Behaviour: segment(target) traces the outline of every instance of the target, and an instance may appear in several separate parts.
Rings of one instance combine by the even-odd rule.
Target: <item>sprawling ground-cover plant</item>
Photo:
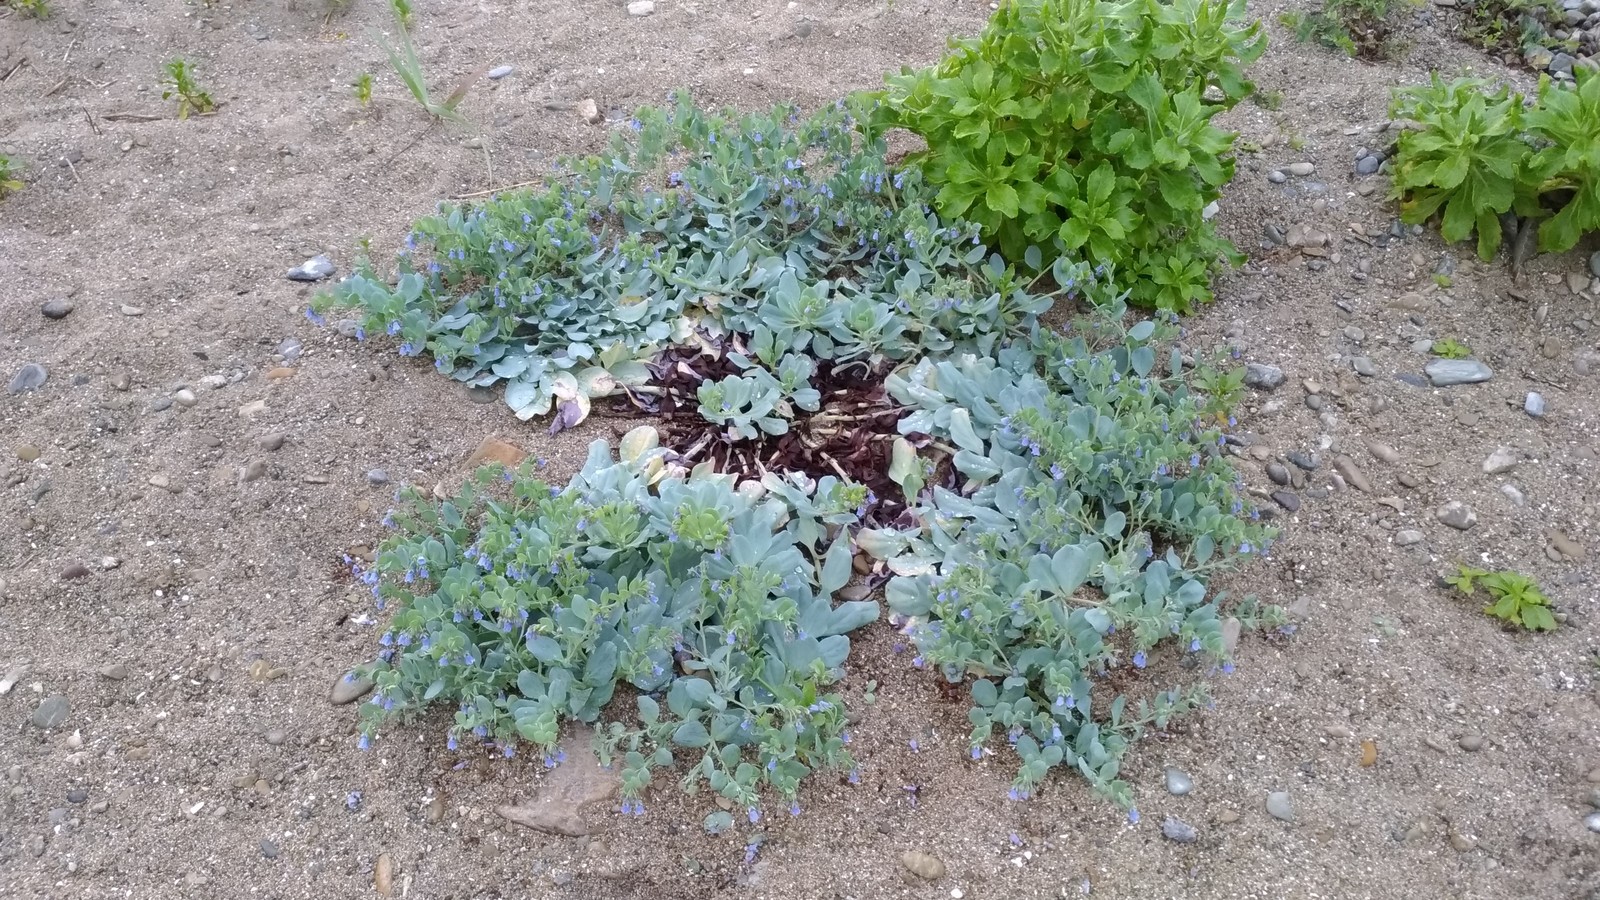
[[[593,398],[649,389],[648,361],[667,347],[739,333],[767,351],[757,360],[769,369],[788,353],[865,367],[960,348],[990,354],[1004,336],[1024,334],[1053,298],[1024,292],[1003,265],[991,262],[972,225],[944,221],[930,210],[932,194],[916,172],[889,172],[882,141],[862,141],[842,104],[805,118],[788,109],[738,118],[703,111],[683,97],[671,110],[644,109],[604,155],[577,160],[544,191],[506,194],[474,207],[445,205],[410,233],[392,282],[366,265],[315,304],[314,317],[335,309],[357,311],[365,333],[386,333],[398,339],[402,355],[431,354],[439,370],[477,387],[505,382],[507,403],[524,419],[557,410],[556,427],[572,425],[587,415]]]
[[[865,600],[832,606],[830,596],[850,578],[852,549],[845,526],[856,521],[866,489],[827,479],[815,483],[779,475],[738,486],[729,475],[671,465],[653,430],[642,426],[623,439],[617,460],[605,442],[595,442],[583,470],[564,488],[549,486],[531,466],[504,475],[504,486],[487,470],[450,502],[435,503],[407,490],[407,508],[390,514],[397,531],[362,577],[392,614],[379,660],[366,669],[378,686],[363,710],[363,744],[386,722],[440,702],[457,706],[445,743],[492,741],[509,757],[521,745],[552,764],[562,721],[595,722],[621,682],[637,690],[637,723],[611,722],[601,731],[607,756],[622,755],[625,808],[639,810],[653,770],[692,755],[684,785],[707,784],[714,792],[754,811],[763,784],[792,801],[801,778],[817,768],[852,769],[842,699],[829,691],[850,649],[846,634],[878,616],[877,604]]]
[[[621,392],[667,424],[630,433],[615,461],[603,443],[565,489],[519,470],[503,485],[487,477],[450,503],[426,502],[413,493],[365,579],[391,614],[362,731],[366,743],[390,720],[441,702],[457,707],[447,742],[485,741],[551,755],[562,721],[600,722],[602,752],[624,763],[624,810],[639,811],[654,770],[692,756],[683,781],[754,811],[764,785],[793,803],[801,778],[822,767],[852,770],[841,698],[830,690],[846,661],[849,631],[877,617],[874,603],[830,603],[852,572],[852,545],[882,561],[863,587],[883,584],[922,656],[952,682],[974,677],[973,752],[999,728],[1019,753],[1016,793],[1029,794],[1056,764],[1072,765],[1119,802],[1130,800],[1116,767],[1137,733],[1202,703],[1203,690],[1186,683],[1144,693],[1132,712],[1105,672],[1143,664],[1164,638],[1227,665],[1226,614],[1246,624],[1276,624],[1279,613],[1247,602],[1223,611],[1208,575],[1259,553],[1268,535],[1250,520],[1219,448],[1241,375],[1194,368],[1161,347],[1176,333],[1171,321],[1124,323],[1127,308],[1105,268],[1024,250],[1028,280],[984,247],[974,225],[938,218],[918,173],[888,170],[882,140],[861,140],[843,107],[805,119],[787,110],[735,120],[680,104],[670,112],[645,110],[605,156],[574,161],[547,191],[503,196],[476,207],[449,207],[418,224],[391,280],[367,264],[316,307],[355,310],[364,332],[387,332],[405,355],[432,353],[437,368],[476,386],[506,381],[508,402],[523,419],[555,409],[556,428],[576,423],[595,397]],[[1043,327],[1037,317],[1063,294],[1100,311],[1065,337]],[[844,478],[803,476],[794,461],[815,450]],[[621,682],[638,694],[622,713],[609,704]],[[731,814],[713,813],[708,830],[730,827]],[[860,481],[901,496],[886,504]],[[727,453],[701,453],[712,434]]]
[[[1502,239],[1501,215],[1510,212],[1537,224],[1539,250],[1558,253],[1573,248],[1584,235],[1600,229],[1600,73],[1578,69],[1575,86],[1563,87],[1543,77],[1536,100],[1530,105],[1523,96],[1479,79],[1460,79],[1447,83],[1435,76],[1430,84],[1396,91],[1391,114],[1417,124],[1400,135],[1394,159],[1393,196],[1401,201],[1402,219],[1417,224],[1439,215],[1442,236],[1453,243],[1477,232],[1479,257],[1491,260]]]
[[[1265,552],[1271,535],[1241,503],[1237,472],[1221,456],[1227,419],[1219,417],[1218,399],[1192,390],[1176,350],[1160,360],[1157,343],[1171,329],[1146,320],[1125,331],[1116,318],[1094,318],[1070,336],[1043,334],[992,359],[971,357],[921,362],[890,379],[890,394],[915,411],[900,422],[902,432],[930,435],[968,480],[961,493],[938,488],[921,494],[912,527],[862,530],[859,546],[889,562],[888,600],[919,648],[917,661],[956,683],[972,676],[971,753],[978,759],[996,730],[1005,734],[1020,760],[1013,796],[1028,796],[1055,765],[1067,765],[1123,805],[1131,805],[1131,790],[1116,776],[1126,747],[1148,725],[1160,726],[1206,699],[1197,683],[1150,691],[1129,714],[1127,697],[1103,678],[1115,668],[1143,669],[1156,648],[1167,643],[1231,667],[1224,631],[1227,614],[1245,626],[1282,625],[1282,611],[1247,601],[1223,612],[1224,595],[1208,591],[1208,576]]]
[[[1211,298],[1210,279],[1219,261],[1238,256],[1203,215],[1234,171],[1230,151],[1235,136],[1210,124],[1213,117],[1251,93],[1240,71],[1266,48],[1259,23],[1243,24],[1243,2],[1228,0],[1005,0],[978,39],[955,42],[953,53],[934,66],[890,77],[870,121],[875,128],[904,127],[926,138],[928,149],[918,157],[921,170],[938,189],[938,208],[944,216],[971,219],[1016,262],[1031,245],[1047,249],[1046,264],[1059,254],[1117,266],[1136,305],[1184,312]]]

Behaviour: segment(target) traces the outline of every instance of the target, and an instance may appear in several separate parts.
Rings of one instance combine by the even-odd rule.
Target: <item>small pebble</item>
[[[940,859],[932,854],[920,851],[906,851],[900,855],[900,862],[905,869],[920,878],[927,881],[936,881],[944,877],[946,873],[946,866]]]
[[[1162,826],[1162,833],[1164,837],[1179,843],[1193,843],[1198,839],[1198,833],[1194,827],[1175,817],[1168,816]]]
[[[287,738],[287,734],[283,729],[279,728],[270,729],[264,733],[263,738],[268,745],[275,746],[283,745]]]
[[[66,797],[67,801],[74,804],[81,804],[87,801],[88,795],[88,791],[83,788],[73,788],[67,792]]]
[[[1525,412],[1530,416],[1536,418],[1543,418],[1545,411],[1545,401],[1541,394],[1537,392],[1529,392],[1526,397],[1524,405]]]
[[[1600,278],[1600,250],[1590,256],[1588,262],[1588,266],[1591,273],[1595,278]]]
[[[1276,491],[1271,494],[1272,499],[1290,513],[1298,512],[1301,507],[1301,502],[1298,496],[1292,492],[1288,491]]]
[[[1425,367],[1425,373],[1433,385],[1437,387],[1486,382],[1493,376],[1493,370],[1485,364],[1476,360],[1433,359]]]
[[[181,389],[174,394],[172,399],[179,405],[185,407],[192,407],[198,402],[197,397],[191,390],[185,389]]]
[[[259,446],[264,450],[270,452],[280,449],[284,444],[286,440],[286,435],[281,433],[272,433],[262,437],[259,441]]]
[[[321,280],[331,276],[336,272],[336,268],[330,259],[323,255],[318,255],[288,270],[286,278],[293,281],[312,282]]]
[[[64,298],[59,298],[46,301],[41,307],[41,313],[47,318],[53,320],[63,319],[73,311],[75,307],[71,301]]]
[[[1501,474],[1511,470],[1517,466],[1519,461],[1517,453],[1510,448],[1502,446],[1492,452],[1482,463],[1482,471],[1487,474]]]
[[[124,316],[131,317],[136,317],[141,316],[144,312],[144,308],[129,304],[120,304],[120,311]]]
[[[1600,811],[1596,811],[1588,814],[1583,820],[1586,828],[1592,832],[1600,834]]]
[[[1257,363],[1247,363],[1244,380],[1246,385],[1255,388],[1269,391],[1275,389],[1284,383],[1285,375],[1281,368],[1274,366]]]
[[[275,859],[279,854],[279,849],[277,845],[270,840],[264,839],[260,841],[260,850],[263,856],[268,859]]]
[[[1267,175],[1269,182],[1276,184],[1281,184],[1287,181],[1287,176],[1282,170],[1273,170]]]
[[[1288,822],[1294,822],[1294,812],[1288,792],[1279,791],[1269,793],[1266,798],[1265,807],[1268,813],[1277,819]]]
[[[1461,748],[1468,752],[1475,752],[1479,750],[1483,747],[1485,740],[1483,736],[1475,733],[1469,733],[1461,737],[1458,743]]]
[[[1352,368],[1360,375],[1366,377],[1373,377],[1376,373],[1376,369],[1369,357],[1361,356],[1356,356],[1351,359]]]
[[[378,468],[369,470],[366,474],[366,479],[369,484],[375,486],[383,485],[389,483],[389,476],[385,469]]]
[[[1299,177],[1306,177],[1312,175],[1316,169],[1312,163],[1303,161],[1294,163],[1286,167],[1286,171],[1290,174]]]
[[[1411,546],[1420,543],[1424,540],[1424,535],[1421,531],[1414,529],[1404,529],[1397,532],[1394,539],[1397,546]]]
[[[8,386],[8,391],[13,395],[35,390],[43,386],[48,378],[48,371],[43,365],[36,363],[27,363],[21,367]]]
[[[1377,173],[1382,163],[1382,159],[1376,156],[1369,155],[1358,160],[1355,167],[1357,174],[1365,176]]]
[[[29,722],[36,728],[44,730],[54,728],[64,723],[70,714],[70,704],[66,697],[59,696],[46,697],[34,711]]]
[[[1274,462],[1267,465],[1266,469],[1266,473],[1269,479],[1274,483],[1280,486],[1286,486],[1290,484],[1291,477],[1289,471],[1280,463]]]
[[[117,663],[102,667],[97,671],[100,676],[109,680],[118,681],[124,680],[128,675],[129,671],[126,665],[121,663]]]
[[[1165,778],[1166,788],[1173,796],[1185,796],[1192,792],[1194,786],[1191,777],[1186,773],[1176,768],[1167,767],[1165,771]]]
[[[1436,516],[1441,523],[1458,530],[1467,530],[1473,527],[1477,521],[1475,511],[1468,505],[1460,501],[1449,501],[1440,507],[1436,512]]]
[[[74,562],[66,566],[62,571],[60,576],[62,580],[67,580],[83,578],[89,576],[91,573],[87,566],[81,563]]]
[[[634,17],[643,17],[651,15],[655,10],[655,5],[653,0],[635,0],[627,4],[627,15]]]
[[[357,676],[352,672],[340,676],[336,681],[332,689],[330,698],[334,705],[343,705],[353,702],[371,691],[374,686],[374,682],[368,679]]]
[[[514,71],[514,67],[510,65],[502,65],[489,70],[487,77],[492,80],[500,80],[510,75]]]

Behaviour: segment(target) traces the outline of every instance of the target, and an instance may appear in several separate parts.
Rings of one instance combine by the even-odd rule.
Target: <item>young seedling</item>
[[[6,0],[6,5],[24,15],[28,15],[41,20],[47,18],[50,11],[46,0]]]
[[[372,74],[363,72],[352,84],[358,103],[364,108],[371,104],[373,79]]]
[[[191,64],[181,58],[175,58],[165,64],[160,83],[163,87],[162,99],[167,100],[176,98],[178,102],[178,115],[181,120],[187,119],[191,112],[204,115],[214,112],[215,104],[209,93],[201,89],[194,79],[194,70]]]
[[[18,178],[14,167],[17,163],[9,157],[0,155],[0,198],[4,198],[6,195],[20,191],[24,187],[24,183]]]
[[[402,28],[407,28],[411,25],[412,19],[412,8],[408,0],[391,0],[391,7],[395,15],[397,20]]]
[[[1464,359],[1471,356],[1472,351],[1469,346],[1452,338],[1447,337],[1432,343],[1430,350],[1435,356],[1446,359]]]
[[[1554,631],[1558,625],[1549,608],[1549,598],[1543,594],[1536,581],[1522,574],[1508,570],[1493,572],[1460,565],[1455,575],[1445,577],[1445,582],[1470,597],[1479,583],[1487,590],[1492,603],[1484,609],[1484,613],[1526,631]]]
[[[461,121],[462,117],[456,108],[464,98],[471,83],[481,73],[474,73],[465,78],[450,95],[441,100],[435,100],[429,90],[420,60],[406,24],[410,16],[409,6],[401,0],[395,0],[394,5],[399,41],[399,47],[390,44],[380,33],[374,35],[384,51],[392,68],[419,104],[437,120]]]

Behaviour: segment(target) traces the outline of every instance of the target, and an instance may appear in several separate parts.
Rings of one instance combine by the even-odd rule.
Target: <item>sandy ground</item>
[[[375,649],[370,607],[339,573],[338,555],[373,544],[394,483],[454,483],[480,440],[498,435],[570,472],[587,440],[613,430],[603,418],[553,440],[427,369],[311,326],[301,314],[309,295],[283,271],[320,251],[347,269],[360,238],[387,249],[440,198],[540,177],[554,156],[597,147],[613,125],[582,122],[574,104],[592,97],[611,119],[680,87],[716,104],[821,103],[938,55],[946,37],[979,29],[987,2],[657,2],[653,16],[629,17],[620,2],[418,2],[418,39],[429,74],[445,89],[482,65],[515,65],[511,77],[474,85],[464,106],[471,128],[431,128],[386,67],[370,32],[387,10],[366,0],[331,18],[319,2],[60,2],[51,21],[0,20],[0,151],[29,160],[27,190],[0,203],[0,377],[40,362],[50,373],[41,390],[0,397],[0,668],[29,667],[0,703],[0,897],[369,897],[382,859],[394,897],[699,897],[1558,898],[1600,896],[1600,838],[1582,823],[1600,781],[1595,552],[1600,312],[1577,276],[1596,247],[1535,262],[1521,285],[1457,247],[1448,289],[1432,277],[1446,249],[1431,235],[1390,240],[1384,178],[1354,176],[1357,148],[1381,146],[1388,86],[1467,69],[1525,79],[1453,40],[1456,11],[1426,8],[1407,21],[1403,59],[1377,67],[1294,44],[1280,26],[1254,76],[1282,107],[1244,104],[1227,118],[1248,145],[1219,221],[1253,259],[1189,325],[1196,345],[1229,342],[1289,374],[1283,388],[1250,396],[1242,424],[1258,441],[1239,461],[1254,489],[1272,490],[1263,466],[1290,451],[1319,453],[1275,559],[1235,575],[1231,587],[1294,608],[1302,626],[1293,638],[1245,640],[1238,672],[1216,684],[1217,709],[1137,746],[1127,765],[1145,821],[1134,827],[1074,779],[1058,778],[1032,803],[1006,801],[1006,760],[966,761],[963,714],[895,649],[887,626],[870,626],[852,654],[847,694],[881,684],[856,733],[862,785],[812,779],[799,818],[769,821],[757,859],[746,862],[745,834],[708,839],[698,827],[709,801],[660,791],[642,819],[599,813],[588,837],[556,838],[501,820],[494,806],[533,797],[548,777],[536,763],[447,753],[437,721],[393,729],[370,754],[355,750],[352,707],[330,704],[329,685]],[[1568,620],[1553,636],[1510,635],[1434,582],[1451,562],[1487,561],[1537,576]],[[1468,343],[1497,374],[1486,384],[1438,389],[1411,385],[1426,360],[1410,343],[1449,336]],[[159,64],[179,46],[222,105],[218,114],[179,122],[155,85]],[[1265,224],[1328,234],[1323,256],[1262,244]],[[897,860],[906,849],[939,856],[948,873],[934,884],[911,878]],[[1434,515],[1447,500],[1471,504],[1478,524],[1458,532]],[[1330,460],[1350,455],[1371,490],[1339,489]],[[348,85],[363,70],[378,76],[372,109],[357,108]],[[1164,840],[1158,826],[1170,814],[1200,830],[1193,845]],[[1186,770],[1198,787],[1184,798],[1163,791],[1163,766]],[[1267,173],[1297,160],[1315,163],[1314,175],[1273,184]],[[1296,821],[1270,818],[1262,800],[1288,790]],[[53,728],[32,725],[44,699],[70,706]],[[1492,476],[1481,463],[1503,445],[1519,464]],[[1548,401],[1542,420],[1522,412],[1530,389]],[[40,305],[64,297],[74,310],[49,320]],[[1274,24],[1281,7],[1257,3],[1250,12]],[[1374,440],[1396,448],[1391,463],[1367,451]]]

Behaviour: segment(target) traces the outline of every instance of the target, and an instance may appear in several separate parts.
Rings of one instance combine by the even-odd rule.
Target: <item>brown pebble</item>
[[[64,580],[81,578],[86,577],[91,574],[87,566],[81,563],[71,563],[63,569],[60,577]]]
[[[1218,818],[1219,823],[1224,824],[1231,824],[1240,820],[1240,813],[1230,809],[1226,809],[1219,813]]]
[[[289,367],[275,367],[267,372],[266,377],[270,380],[278,380],[295,376],[298,372],[294,369]]]
[[[129,760],[136,761],[140,761],[148,759],[151,754],[150,748],[146,747],[135,747],[128,750],[126,755]]]
[[[16,452],[18,459],[24,462],[32,462],[37,460],[40,456],[40,452],[38,448],[32,445],[25,444],[18,447]]]
[[[467,468],[475,468],[486,463],[497,462],[508,467],[518,466],[527,456],[526,452],[504,441],[494,437],[487,437],[466,461]]]
[[[114,389],[120,391],[127,391],[131,386],[131,377],[125,373],[117,373],[111,377],[111,384]]]
[[[393,864],[389,853],[383,853],[378,857],[375,869],[374,880],[374,886],[378,894],[382,897],[391,897],[393,882]]]
[[[427,806],[425,815],[428,823],[433,824],[438,824],[444,819],[445,813],[445,805],[442,796],[435,796]]]
[[[906,851],[900,855],[901,864],[910,872],[925,881],[936,881],[944,877],[946,873],[946,868],[944,863],[934,855],[920,851]]]

